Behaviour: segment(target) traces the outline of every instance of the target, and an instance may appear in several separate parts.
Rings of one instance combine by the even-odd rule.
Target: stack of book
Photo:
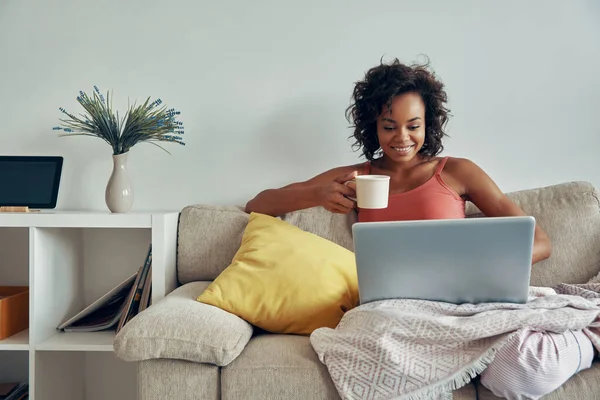
[[[67,332],[89,332],[113,329],[119,332],[125,324],[151,304],[152,260],[152,246],[150,245],[145,262],[136,273],[126,279],[90,305],[60,325],[58,329]]]
[[[28,398],[29,392],[28,384],[24,382],[4,382],[0,384],[0,400],[20,400]]]

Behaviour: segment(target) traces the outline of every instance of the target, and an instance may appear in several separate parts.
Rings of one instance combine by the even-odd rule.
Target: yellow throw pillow
[[[251,213],[240,247],[229,266],[221,273],[197,299],[203,303],[215,306],[236,315],[250,323],[270,332],[307,335],[319,327],[336,327],[345,312],[356,306],[358,302],[358,286],[354,253],[330,241],[300,229],[279,219],[259,213]]]

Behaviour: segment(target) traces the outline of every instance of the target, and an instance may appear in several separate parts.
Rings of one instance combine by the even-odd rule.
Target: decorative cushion
[[[358,302],[358,287],[354,253],[343,247],[319,236],[301,229],[277,218],[252,212],[242,238],[242,243],[232,262],[196,300],[221,308],[267,331],[275,333],[308,334],[318,327],[335,327],[346,311],[356,306]]]
[[[253,327],[238,317],[215,307],[197,302],[194,298],[207,287],[210,282],[193,282],[179,287],[160,301],[138,314],[119,331],[114,342],[114,348],[117,356],[126,361],[138,361],[161,358],[178,359],[224,366],[228,364],[240,354],[253,334]]]

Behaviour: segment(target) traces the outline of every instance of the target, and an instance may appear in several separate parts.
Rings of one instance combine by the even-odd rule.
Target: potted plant
[[[155,145],[169,153],[159,142],[175,143],[185,145],[182,136],[184,132],[183,123],[177,119],[181,113],[172,108],[168,110],[160,98],[150,102],[150,97],[141,105],[134,104],[129,106],[125,114],[120,119],[118,112],[114,115],[110,93],[104,98],[96,85],[91,97],[81,90],[77,99],[86,112],[77,117],[62,108],[58,109],[68,117],[59,119],[62,124],[52,129],[63,131],[59,136],[89,136],[102,139],[112,147],[113,169],[107,184],[105,194],[105,199],[107,206],[111,212],[120,213],[129,211],[133,205],[134,195],[133,186],[127,172],[127,160],[128,154],[132,147],[139,143],[145,142]]]

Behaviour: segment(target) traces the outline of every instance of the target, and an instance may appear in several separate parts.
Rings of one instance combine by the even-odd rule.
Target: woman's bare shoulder
[[[473,179],[479,179],[478,174],[481,170],[474,162],[467,158],[453,157],[448,157],[445,165],[442,171],[443,177],[447,184],[454,188],[461,195],[466,194],[469,181]]]
[[[476,163],[471,160],[467,158],[453,157],[449,157],[443,170],[460,176],[465,174],[469,175],[473,172],[481,169]]]

